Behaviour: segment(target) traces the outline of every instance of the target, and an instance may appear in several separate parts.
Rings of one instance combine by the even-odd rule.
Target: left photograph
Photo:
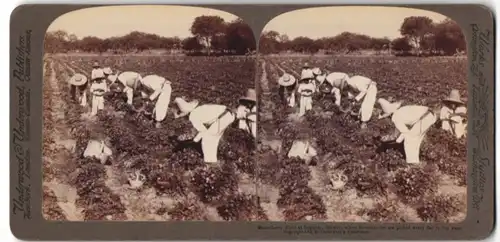
[[[61,15],[48,27],[44,43],[43,117],[43,217],[47,220],[83,221],[98,220],[143,221],[200,220],[211,221],[244,221],[267,220],[264,210],[257,203],[256,195],[254,154],[255,150],[257,96],[255,90],[255,38],[251,28],[240,18],[232,14],[214,9],[180,6],[141,5],[98,7],[78,10]]]

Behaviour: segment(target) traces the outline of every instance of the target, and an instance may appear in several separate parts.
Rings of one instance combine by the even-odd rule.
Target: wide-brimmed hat
[[[461,100],[461,96],[459,90],[455,89],[452,89],[448,97],[443,100],[443,101],[448,102],[456,103],[460,104],[464,104],[465,103]]]
[[[103,68],[103,73],[106,75],[111,75],[112,73],[112,69],[109,67],[105,67],[107,68]]]
[[[316,67],[312,69],[313,74],[316,75],[321,75],[322,73],[320,68]]]
[[[177,114],[175,118],[178,118],[183,117],[187,115],[197,107],[199,103],[199,101],[195,99],[190,102],[188,102],[182,98],[180,97],[178,97],[174,99],[174,101],[177,105],[180,112],[181,113]]]
[[[100,65],[98,62],[94,62],[92,66],[92,67],[96,68],[101,66]]]
[[[244,96],[239,99],[240,103],[242,101],[248,101],[255,102],[257,101],[256,95],[257,97],[255,89],[248,89],[245,96]]]
[[[74,86],[80,86],[85,84],[86,82],[87,84],[87,77],[82,74],[75,74],[71,79],[70,77],[69,83]]]
[[[295,84],[296,82],[296,80],[294,76],[290,74],[286,73],[284,73],[279,79],[278,81],[279,85],[284,86],[290,86]]]
[[[303,70],[301,74],[301,80],[312,79],[314,78],[314,74],[313,74],[312,70],[306,69],[307,70]]]
[[[401,107],[402,103],[402,102],[399,101],[393,102],[392,103],[387,100],[383,98],[379,98],[378,101],[383,113],[380,116],[379,114],[379,119],[385,118],[389,116],[395,112],[395,111]]]

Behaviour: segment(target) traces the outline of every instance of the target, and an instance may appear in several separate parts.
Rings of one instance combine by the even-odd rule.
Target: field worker
[[[161,125],[161,122],[165,119],[169,106],[171,98],[172,91],[171,82],[165,78],[157,75],[148,75],[141,79],[136,85],[136,90],[141,93],[142,98],[146,98],[150,102],[155,102],[155,106],[153,111],[153,115],[156,122],[156,126],[158,129]]]
[[[366,123],[371,119],[374,107],[376,101],[377,91],[377,83],[369,78],[362,76],[354,76],[348,79],[347,78],[347,83],[346,87],[351,91],[358,93],[354,98],[355,102],[361,102],[362,100],[360,111],[359,110],[361,125],[361,129],[365,129],[367,127]]]
[[[321,70],[320,68],[316,67],[314,68],[312,68],[312,70],[314,77],[315,81],[312,83],[314,83],[316,87],[316,91],[319,91],[319,86],[324,82],[325,78],[322,78],[326,76],[326,73]]]
[[[77,101],[81,104],[80,105],[85,107],[87,104],[87,96],[88,78],[84,75],[79,73],[75,73],[69,80],[71,96],[72,100]],[[79,100],[78,101],[76,97],[78,91]]]
[[[459,90],[453,89],[450,93],[449,97],[443,100],[443,106],[440,111],[440,115],[441,127],[443,130],[450,131],[455,137],[459,139],[466,135],[467,119],[467,109],[465,103],[462,101]]]
[[[305,62],[307,63],[304,63],[303,67],[302,65],[301,76],[303,76],[306,72],[309,73],[307,72],[312,71],[312,67],[308,64],[310,63]]]
[[[88,141],[86,148],[83,154],[83,157],[88,158],[95,158],[100,160],[101,164],[105,164],[112,155],[112,151],[110,148],[110,144],[109,139],[92,139]]]
[[[379,119],[390,117],[395,126],[395,130],[394,134],[382,137],[382,142],[390,142],[395,141],[396,143],[400,143],[404,141],[404,149],[406,157],[406,162],[410,164],[416,164],[420,163],[419,155],[420,153],[420,147],[426,132],[437,121],[437,117],[429,107],[417,105],[409,105],[401,107],[401,102],[390,102],[385,99],[381,98],[378,101],[383,113],[379,117]]]
[[[341,103],[342,96],[347,85],[347,81],[349,78],[348,74],[340,72],[332,72],[325,77],[325,80],[319,88],[321,92],[327,93],[330,89],[330,93],[334,95],[333,96],[335,100],[335,105],[340,107]]]
[[[128,71],[120,73],[112,74],[111,68],[105,68],[105,73],[107,77],[111,84],[109,88],[115,92],[122,92],[126,94],[127,98],[127,104],[132,105],[133,102],[134,90],[136,90],[141,81],[142,77],[138,72]]]
[[[244,118],[239,118],[239,128],[248,132],[256,139],[256,131],[257,133],[256,124],[256,114],[257,110],[256,105],[256,94],[255,89],[248,89],[246,95],[239,99],[239,105],[236,112],[236,117],[246,117]]]
[[[281,100],[291,107],[295,107],[296,98],[295,94],[297,86],[297,82],[296,78],[292,75],[287,73],[284,73],[278,80],[279,88],[279,92]]]
[[[94,62],[92,66],[91,77],[91,81],[95,80],[97,75],[101,75],[100,74],[102,70],[102,69],[99,63],[98,62]]]
[[[90,87],[90,91],[92,95],[92,105],[91,116],[95,116],[97,114],[98,110],[103,110],[104,108],[104,95],[108,90],[107,84],[105,80],[105,76],[103,70],[98,70],[94,72],[93,71],[94,77],[94,79]]]
[[[209,104],[199,105],[199,101],[195,100],[188,102],[181,98],[178,97],[173,100],[178,105],[179,113],[174,114],[176,119],[189,115],[189,119],[193,126],[199,133],[193,138],[193,142],[199,142],[200,139],[205,163],[217,163],[218,159],[217,155],[219,142],[226,128],[236,120],[236,116],[227,106],[215,104]]]
[[[317,151],[315,147],[316,144],[310,133],[306,132],[301,132],[303,133],[299,133],[299,137],[293,142],[291,147],[287,155],[290,158],[296,157],[304,160],[306,164],[310,164],[311,160],[318,155]]]
[[[299,116],[303,116],[306,112],[307,111],[312,109],[312,101],[313,103],[312,96],[315,91],[315,85],[313,84],[314,80],[314,74],[312,73],[312,69],[307,71],[303,71],[299,82],[297,92],[298,92],[300,96],[299,103]]]

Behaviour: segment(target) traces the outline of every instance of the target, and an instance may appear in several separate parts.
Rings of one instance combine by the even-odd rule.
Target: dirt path
[[[65,112],[66,104],[61,98],[61,92],[55,71],[55,64],[52,59],[50,62],[50,79],[49,83],[53,92],[51,96],[53,98],[53,117],[55,126],[53,132],[51,132],[55,143],[51,150],[56,150],[57,158],[49,161],[53,167],[64,166],[64,164],[69,158],[69,153],[74,151],[77,142],[69,137],[68,129],[65,125]],[[83,221],[82,208],[77,207],[76,202],[78,197],[76,188],[66,183],[65,177],[56,177],[53,181],[44,182],[44,185],[51,189],[57,198],[58,204],[69,221]]]
[[[283,221],[282,211],[277,206],[277,202],[279,198],[279,189],[269,185],[259,183],[257,186],[259,196],[263,198],[260,204],[265,211],[270,221]],[[269,87],[268,74],[266,68],[267,62],[262,60],[261,69],[262,73],[260,81],[260,85],[262,92],[260,101],[261,105],[260,112],[260,116],[261,122],[269,121],[273,119],[273,113],[269,110],[273,110],[274,106],[273,102],[271,100],[271,91]],[[268,145],[279,153],[281,147],[281,141],[271,136],[275,128],[270,125],[263,125],[264,134],[259,134],[260,140],[263,144]]]

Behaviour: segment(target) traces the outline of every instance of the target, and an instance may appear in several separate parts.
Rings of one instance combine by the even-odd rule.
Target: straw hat
[[[244,96],[239,99],[240,102],[245,100],[248,101],[255,102],[257,101],[256,99],[256,95],[257,97],[255,89],[248,89],[245,96]]]
[[[402,106],[402,102],[394,102],[392,103],[387,100],[383,98],[379,98],[378,101],[378,102],[382,109],[383,114],[379,115],[379,119],[385,118],[389,116]]]
[[[70,84],[74,86],[79,86],[84,85],[87,81],[87,77],[81,74],[75,74],[69,81]]]
[[[301,80],[309,79],[313,79],[314,77],[313,71],[311,70],[303,70],[301,74]]]
[[[198,106],[199,102],[198,100],[194,100],[190,102],[185,101],[183,98],[179,97],[178,97],[174,99],[174,101],[177,105],[179,109],[180,113],[181,114],[177,114],[175,118],[178,118],[183,117],[187,115],[192,111]]]
[[[100,66],[101,65],[97,62],[94,62],[93,64],[93,68],[99,68]]]
[[[322,73],[320,69],[321,68],[315,67],[317,68],[313,68],[312,71],[314,75],[321,75]]]
[[[291,86],[291,85],[295,84],[296,80],[294,76],[287,73],[284,73],[279,79],[278,81],[279,85],[287,87],[287,86]]]
[[[103,69],[103,73],[107,75],[113,74],[112,73],[112,71],[110,67],[107,67]]]
[[[452,89],[449,96],[442,101],[456,103],[460,104],[464,104],[465,103],[461,100],[461,96],[459,90],[455,89]]]

